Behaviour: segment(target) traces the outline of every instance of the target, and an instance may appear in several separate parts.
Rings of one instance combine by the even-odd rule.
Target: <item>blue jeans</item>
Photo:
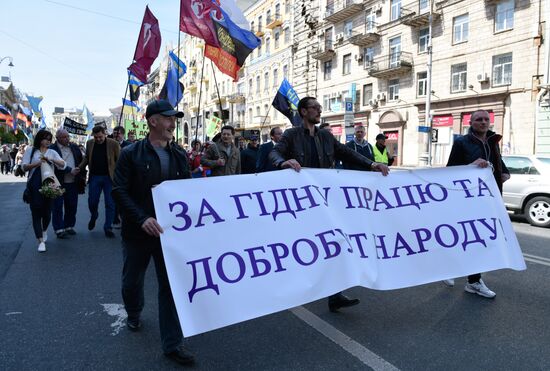
[[[72,228],[75,226],[78,200],[77,183],[64,183],[63,186],[65,193],[61,196],[55,199],[53,203],[53,207],[52,224],[55,232],[68,228]]]
[[[160,243],[160,239],[151,239],[146,241],[122,240],[123,254],[122,295],[126,311],[129,317],[139,317],[144,306],[144,280],[146,271],[151,257],[153,257],[158,284],[158,300],[159,322],[162,346],[164,353],[169,353],[174,351],[181,343],[183,337],[167,274],[165,263]]]
[[[111,230],[115,211],[115,205],[111,195],[112,187],[112,181],[109,175],[90,175],[89,182],[89,193],[88,204],[91,215],[91,219],[96,220],[98,217],[98,209],[101,193],[103,190],[105,205],[105,216],[104,231]]]

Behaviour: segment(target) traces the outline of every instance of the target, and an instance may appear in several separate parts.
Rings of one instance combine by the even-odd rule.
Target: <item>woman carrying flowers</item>
[[[52,134],[46,130],[41,130],[36,134],[32,148],[27,148],[24,155],[22,165],[24,170],[29,172],[27,183],[28,196],[27,198],[30,207],[35,235],[39,242],[38,251],[42,252],[46,251],[47,229],[51,219],[51,210],[52,200],[62,194],[63,190],[54,174],[52,166],[56,166],[60,170],[64,169],[66,165],[64,160],[60,157],[58,153],[48,148],[52,140]]]

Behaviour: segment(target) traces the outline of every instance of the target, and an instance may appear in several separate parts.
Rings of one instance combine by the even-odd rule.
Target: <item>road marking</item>
[[[346,351],[357,358],[364,364],[376,371],[398,371],[400,370],[362,345],[346,335],[314,314],[303,307],[297,307],[289,310],[295,315],[303,321],[322,334],[338,345]]]
[[[23,313],[21,312],[8,312],[4,314],[7,316],[12,315],[18,315]]]
[[[114,303],[115,304],[101,304],[104,310],[108,315],[116,317],[116,320],[110,325],[113,329],[112,336],[116,336],[125,325],[125,320],[127,317],[127,315],[123,305]]]
[[[550,266],[550,262],[547,262],[542,260],[530,258],[526,256],[524,256],[524,259],[527,261],[543,265]]]
[[[525,253],[523,253],[524,257],[545,261],[550,263],[550,258],[547,258],[539,256],[529,254]]]

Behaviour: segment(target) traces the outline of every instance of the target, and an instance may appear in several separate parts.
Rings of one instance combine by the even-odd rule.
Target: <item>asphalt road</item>
[[[495,300],[489,300],[463,292],[464,278],[459,278],[454,289],[438,283],[385,292],[353,287],[347,294],[361,298],[361,304],[337,314],[330,313],[324,300],[189,338],[185,343],[196,355],[197,363],[193,368],[200,370],[442,370],[548,370],[550,363],[550,279],[550,230],[532,227],[514,216],[513,224],[527,261],[527,271],[502,270],[484,274],[484,280],[498,294]],[[41,255],[37,251],[28,208],[21,200],[24,184],[13,176],[0,176],[0,370],[144,370],[177,368],[161,354],[158,324],[154,269],[151,265],[146,282],[146,305],[143,315],[144,327],[140,333],[130,333],[124,326],[125,313],[121,306],[120,283],[122,257],[119,239],[108,240],[103,236],[101,216],[95,231],[89,232],[86,228],[89,216],[85,197],[81,195],[77,224],[77,235],[70,240],[57,240],[50,229],[48,251]]]

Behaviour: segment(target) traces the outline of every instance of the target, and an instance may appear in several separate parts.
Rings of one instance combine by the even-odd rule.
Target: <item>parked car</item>
[[[532,225],[542,227],[550,227],[550,156],[534,155],[507,155],[502,157],[511,174],[511,179],[504,183],[503,190],[503,197],[505,205],[507,209],[519,214],[523,214],[527,221]]]

